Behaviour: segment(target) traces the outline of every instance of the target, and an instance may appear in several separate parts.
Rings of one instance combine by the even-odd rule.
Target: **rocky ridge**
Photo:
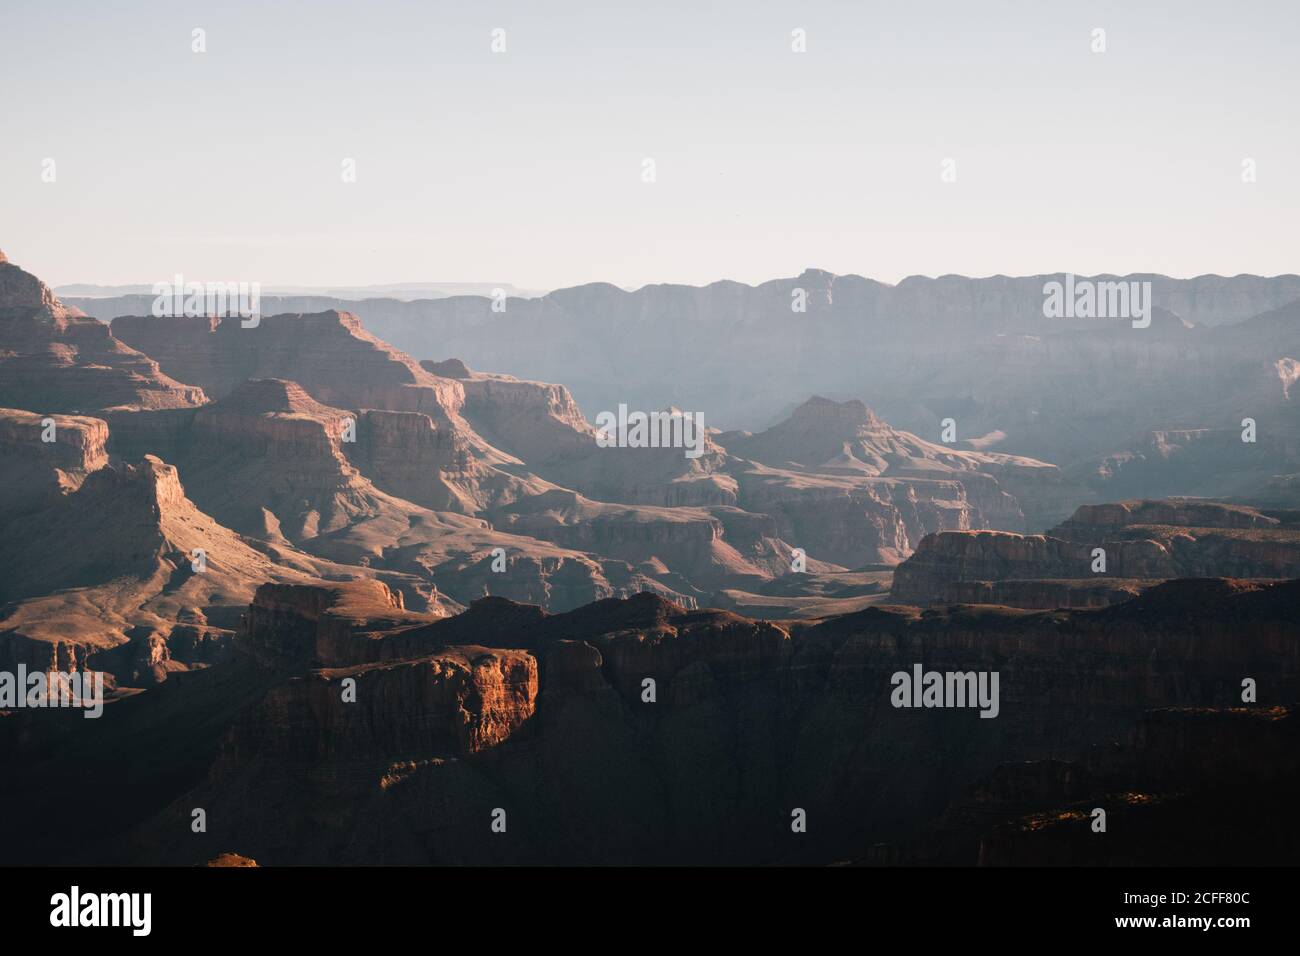
[[[915,554],[896,569],[891,595],[895,601],[924,605],[945,602],[1002,603],[1024,607],[1091,606],[1125,599],[1148,585],[1173,578],[1230,576],[1242,578],[1281,579],[1300,577],[1300,524],[1293,516],[1275,517],[1254,508],[1213,502],[1173,500],[1169,501],[1133,501],[1082,507],[1070,519],[1043,535],[1027,536],[993,532],[944,532],[923,539]],[[1104,553],[1104,570],[1100,567],[1098,549]]]
[[[241,629],[236,660],[111,706],[92,734],[66,737],[79,768],[124,732],[149,743],[158,762],[177,748],[178,772],[165,780],[129,767],[102,768],[106,780],[132,772],[132,803],[104,808],[112,834],[97,844],[41,838],[41,851],[58,859],[199,862],[231,849],[270,865],[318,862],[456,863],[889,862],[1066,862],[1076,843],[1013,821],[1043,812],[1071,827],[1071,806],[1104,805],[1122,820],[1134,805],[1124,794],[1148,794],[1152,806],[1200,805],[1251,756],[1280,755],[1300,674],[1292,617],[1297,585],[1219,581],[1183,581],[1156,587],[1133,600],[1098,610],[1024,612],[997,608],[875,609],[793,625],[754,621],[725,611],[694,611],[650,595],[600,602],[559,615],[492,597],[455,617],[432,621],[406,611],[391,590],[372,583],[261,588]],[[973,709],[914,710],[891,707],[891,674],[919,663],[938,671],[999,671],[998,718],[983,721]],[[1196,863],[1196,848],[1240,862],[1267,859],[1278,843],[1186,840],[1193,818],[1169,812],[1160,824]],[[1250,822],[1221,821],[1226,831],[1266,824],[1291,840],[1287,805],[1257,790]],[[57,796],[59,767],[47,766],[15,799]],[[1143,859],[1143,843],[1116,838],[1097,860]],[[1295,760],[1264,761],[1280,791],[1295,787]],[[186,825],[193,805],[208,809],[209,832],[196,839]],[[210,727],[210,736],[183,742],[165,728],[180,723]],[[1259,680],[1259,704],[1241,703],[1242,678]],[[791,809],[808,813],[808,833],[791,833]],[[27,745],[0,737],[16,762],[28,759]],[[508,840],[490,829],[498,809],[508,817]],[[1205,772],[1190,774],[1193,753]]]

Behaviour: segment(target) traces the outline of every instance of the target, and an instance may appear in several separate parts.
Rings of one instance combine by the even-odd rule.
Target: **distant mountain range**
[[[284,296],[308,296],[346,299],[390,298],[400,301],[442,298],[461,295],[475,295],[490,296],[498,289],[512,297],[531,298],[546,294],[541,291],[522,289],[508,283],[476,282],[412,282],[358,286],[338,286],[320,287],[277,284],[264,286],[265,294]],[[84,283],[73,283],[54,287],[54,293],[63,298],[108,299],[141,296],[152,296],[152,284],[104,285]]]
[[[1188,361],[1226,375],[1258,375],[1251,368],[1298,356],[1292,345],[1279,352],[1265,336],[1225,334],[1221,329],[1300,300],[1300,275],[1182,278],[1140,274],[1122,280],[1152,283],[1153,327],[1135,330],[1129,321],[1045,317],[1045,286],[1065,274],[1012,278],[914,277],[894,285],[810,269],[799,276],[751,286],[729,281],[704,286],[653,285],[631,292],[601,282],[552,292],[536,298],[509,298],[503,313],[481,294],[421,300],[263,295],[263,314],[316,312],[329,309],[352,312],[376,335],[419,359],[459,358],[476,368],[508,370],[522,378],[565,383],[589,418],[624,401],[641,408],[677,407],[706,413],[706,423],[723,428],[761,428],[773,424],[812,394],[864,401],[893,424],[935,441],[943,418],[955,418],[961,440],[988,438],[1002,450],[1067,464],[1120,451],[1146,431],[1190,422],[1123,405],[1133,387],[1150,394],[1149,374],[1187,381]],[[106,321],[118,315],[148,315],[152,298],[138,295],[103,299],[70,297],[67,301]],[[1090,422],[1085,424],[1086,447],[1060,448],[1062,416],[1068,413],[1077,432],[1079,415],[1068,406],[1076,400]],[[1197,401],[1209,400],[1230,382],[1223,380],[1194,388]],[[1062,376],[1074,377],[1086,393],[1063,387]],[[1224,372],[1225,361],[1242,367]],[[794,311],[800,297],[807,311]]]

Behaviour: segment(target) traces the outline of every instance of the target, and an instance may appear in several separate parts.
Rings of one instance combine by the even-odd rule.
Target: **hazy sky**
[[[3,2],[0,28],[0,250],[52,284],[152,282],[182,271],[189,279],[327,285],[425,281],[503,281],[534,289],[601,280],[632,287],[655,282],[762,281],[815,267],[895,281],[909,274],[1157,271],[1174,275],[1300,272],[1299,2],[1278,2],[733,2],[302,2]],[[1256,160],[1258,182],[1242,183],[1242,159]],[[807,53],[791,52],[793,29],[806,30]],[[357,182],[342,183],[343,158],[355,158]],[[207,53],[191,52],[194,28],[206,30]],[[507,52],[491,52],[492,29],[504,28]],[[1107,52],[1092,53],[1092,30],[1105,29]],[[956,183],[941,181],[943,159],[956,160]],[[643,159],[654,159],[657,182],[642,182]],[[54,159],[56,182],[41,182],[44,159]]]

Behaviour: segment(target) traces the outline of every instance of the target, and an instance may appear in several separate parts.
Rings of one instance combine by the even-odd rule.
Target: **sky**
[[[49,283],[149,284],[180,273],[190,280],[326,286],[416,282],[502,282],[541,290],[604,280],[630,289],[654,283],[760,282],[817,268],[894,282],[908,275],[1162,272],[1172,276],[1299,273],[1300,146],[1299,2],[1279,2],[707,2],[311,2],[3,2],[0,17],[0,250]],[[193,52],[195,28],[204,30],[206,52]],[[493,52],[493,30],[504,30],[505,52]],[[355,161],[355,182],[343,182],[344,160]],[[1105,30],[1105,52],[1094,52],[1094,30]],[[793,30],[804,30],[806,52],[795,52]],[[1255,182],[1243,182],[1243,161],[1254,161]]]

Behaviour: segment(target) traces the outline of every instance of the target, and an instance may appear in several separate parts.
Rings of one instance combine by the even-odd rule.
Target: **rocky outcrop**
[[[211,664],[228,653],[236,625],[258,586],[268,581],[305,582],[326,576],[366,578],[380,573],[361,567],[345,568],[282,547],[271,557],[194,505],[175,467],[152,455],[135,464],[107,464],[90,471],[75,490],[53,496],[43,508],[29,509],[9,522],[4,547],[0,549],[0,601],[8,602],[0,612],[0,666],[91,666],[108,671],[120,684],[139,687],[163,680],[171,673]],[[388,579],[422,601],[428,597],[417,580],[390,573]]]
[[[594,500],[657,507],[696,507],[735,504],[736,483],[727,473],[732,462],[706,431],[699,456],[687,457],[681,447],[600,447],[596,429],[588,423],[566,387],[557,384],[523,380],[510,376],[472,371],[458,360],[420,363],[425,370],[438,375],[440,369],[462,386],[465,398],[462,414],[478,436],[505,455],[504,470],[516,475],[519,471],[511,465],[523,461],[537,477],[521,494],[497,497],[497,503],[508,504],[511,500],[561,487],[573,489]]]
[[[61,496],[77,490],[88,474],[108,464],[107,446],[108,425],[100,419],[61,415],[43,416],[16,409],[0,409],[0,520],[48,506]]]
[[[1021,594],[1029,594],[1022,582],[1087,578],[1094,563],[1093,546],[1043,535],[1025,536],[999,532],[947,532],[924,538],[914,554],[896,569],[891,594],[896,601],[924,605],[944,600],[953,584],[989,584],[995,587],[1007,581],[1021,581]],[[1178,567],[1168,550],[1155,541],[1106,542],[1107,576],[1159,580],[1178,576]],[[986,591],[954,590],[953,594],[982,594]],[[1054,593],[1043,587],[1044,596]]]
[[[993,532],[950,532],[929,536],[895,572],[892,593],[895,600],[922,605],[952,600],[988,603],[1000,594],[1017,606],[1072,606],[1081,599],[1085,606],[1130,596],[1137,583],[1184,577],[1232,577],[1274,579],[1300,576],[1300,526],[1243,506],[1177,500],[1156,502],[1140,501],[1081,507],[1073,517],[1045,535],[1025,536]],[[1077,584],[1061,589],[1062,581],[1090,581],[1094,586],[1082,591]],[[1067,604],[1026,604],[1034,599],[1047,602],[1064,599]]]
[[[390,507],[398,508],[352,465],[344,453],[344,430],[348,421],[356,422],[356,413],[320,404],[294,382],[271,379],[247,381],[225,397],[195,410],[113,415],[111,450],[126,456],[150,447],[178,466],[196,503],[223,524],[240,533],[278,543],[300,543],[348,526]]]
[[[84,668],[90,655],[100,655],[99,664],[126,683],[150,682],[163,678],[170,667],[168,639],[174,628],[183,650],[177,657],[200,661],[230,637],[229,628],[259,581],[282,573],[269,560],[195,508],[185,495],[174,468],[151,456],[138,465],[104,466],[91,473],[76,491],[10,523],[13,544],[0,551],[1,597],[9,602],[0,619],[9,666],[21,662],[42,667],[67,659]],[[38,551],[16,546],[16,542],[42,540]],[[203,552],[203,573],[193,570],[199,552]],[[224,618],[218,613],[221,604],[229,611]]]
[[[401,595],[377,580],[332,584],[286,585],[267,584],[259,588],[241,624],[241,639],[251,654],[268,667],[295,669],[308,665],[320,667],[347,666],[381,659],[380,637],[435,620],[437,616],[406,611]]]
[[[889,426],[859,401],[836,402],[817,396],[800,405],[787,419],[761,433],[733,432],[720,434],[717,441],[731,453],[779,469],[789,469],[818,474],[960,482],[971,513],[966,526],[1020,531],[1045,527],[1069,514],[1089,493],[1067,481],[1056,468],[1044,462],[997,453],[961,450],[927,441]]]
[[[841,473],[850,472],[875,477],[918,460],[942,458],[944,466],[966,462],[967,458],[895,430],[881,420],[859,400],[836,402],[816,395],[796,408],[785,420],[758,434],[746,432],[724,432],[718,441],[734,454],[777,467],[789,465],[815,472]]]
[[[966,529],[979,524],[978,512],[966,498],[966,486],[958,481],[882,479],[845,475],[816,475],[753,464],[736,468],[739,506],[751,513],[771,516],[778,536],[816,560],[851,569],[868,564],[895,564],[907,556],[924,535],[940,530]]]
[[[554,485],[574,490],[593,500],[657,507],[692,507],[731,506],[737,504],[737,483],[731,471],[736,463],[706,433],[699,457],[688,457],[681,447],[601,447],[586,433],[570,432],[571,440],[557,439],[557,444],[573,449],[569,454],[550,458],[549,463],[538,467],[536,473]],[[558,420],[551,418],[546,430],[558,428]]]
[[[680,507],[672,508],[610,504],[592,501],[573,492],[558,489],[491,512],[492,522],[500,529],[548,541],[569,548],[619,559],[638,567],[662,568],[702,591],[761,584],[770,578],[774,569],[788,567],[791,547],[776,537],[775,523],[765,516],[749,515],[736,509],[720,509],[728,518],[724,521],[709,509]]]
[[[344,447],[353,463],[383,491],[435,510],[472,514],[539,492],[546,483],[481,464],[474,456],[472,444],[455,427],[437,423],[423,413],[365,409],[358,418],[356,443]]]
[[[453,358],[442,361],[421,360],[421,366],[433,374],[445,377],[459,379],[467,379],[472,377],[473,373],[460,359]]]
[[[175,380],[160,371],[158,363],[118,340],[107,325],[73,308],[65,307],[40,280],[6,260],[0,259],[0,407],[20,408],[39,413],[94,414],[120,407],[151,408],[188,407],[204,402],[203,390]]]
[[[546,484],[525,472],[521,476],[496,466],[519,466],[520,460],[496,448],[475,431],[461,415],[471,383],[429,372],[408,356],[367,332],[354,315],[336,311],[316,314],[266,316],[249,328],[238,320],[126,316],[114,320],[114,328],[128,341],[136,342],[175,374],[203,384],[219,405],[245,388],[248,380],[287,380],[317,403],[352,417],[356,423],[356,440],[343,449],[380,489],[424,507],[471,514],[534,492]],[[169,423],[156,420],[141,427],[163,428]]]
[[[212,398],[224,398],[250,379],[281,379],[296,382],[317,401],[341,408],[371,408],[423,412],[441,421],[455,415],[463,402],[463,391],[452,380],[439,378],[424,371],[414,360],[368,333],[355,315],[334,311],[316,314],[264,316],[250,328],[235,318],[124,316],[113,320],[114,333],[156,359],[164,369],[186,381],[199,383]]]
[[[1052,535],[1071,540],[1094,541],[1099,534],[1115,534],[1126,528],[1148,526],[1172,526],[1209,529],[1279,529],[1283,522],[1254,508],[1209,501],[1175,499],[1156,501],[1140,500],[1081,506],[1072,517],[1053,529]]]
[[[482,522],[453,522],[454,515],[432,520],[418,520],[411,525],[400,546],[384,556],[387,565],[397,570],[429,577],[443,595],[464,605],[489,596],[540,604],[552,610],[567,610],[602,598],[627,597],[643,591],[659,593],[693,607],[701,593],[683,579],[677,580],[663,568],[636,567],[619,559],[574,550],[536,538],[491,529]],[[334,552],[340,558],[356,558],[348,548]]]
[[[465,393],[464,416],[489,442],[534,467],[543,467],[557,460],[588,453],[595,445],[595,431],[583,416],[568,390],[563,385],[519,380],[511,376],[470,371],[460,360],[452,359],[445,362],[421,361],[420,366],[431,373],[455,379],[461,383]]]

